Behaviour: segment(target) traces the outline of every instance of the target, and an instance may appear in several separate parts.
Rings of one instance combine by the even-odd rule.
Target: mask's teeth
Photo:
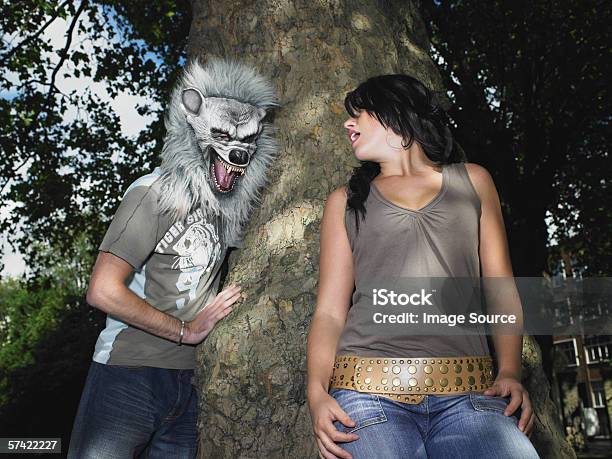
[[[227,171],[235,172],[241,174],[239,175],[244,176],[245,172],[245,169],[230,165],[224,161],[221,161],[222,164]]]

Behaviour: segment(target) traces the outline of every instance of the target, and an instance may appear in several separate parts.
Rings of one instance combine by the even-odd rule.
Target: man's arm
[[[124,283],[133,270],[131,265],[119,257],[107,252],[99,252],[91,277],[86,299],[89,304],[115,317],[124,322],[158,336],[177,342],[179,339],[181,324],[180,320],[155,308],[132,292]],[[182,342],[188,344],[196,344],[202,341],[212,329],[217,321],[231,312],[231,306],[239,297],[239,287],[231,286],[221,292],[191,321],[185,323],[184,336]]]
[[[155,308],[139,297],[126,286],[125,282],[133,270],[132,266],[122,259],[108,252],[99,252],[91,277],[86,299],[87,303],[117,318],[122,321],[156,335],[174,341],[178,341],[181,325],[180,320]]]

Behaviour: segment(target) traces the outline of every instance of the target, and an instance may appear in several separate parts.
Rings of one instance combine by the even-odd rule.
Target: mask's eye
[[[211,128],[211,133],[214,139],[219,140],[227,141],[231,139],[231,136],[225,131],[213,128],[212,130]]]
[[[259,134],[252,134],[242,139],[242,142],[247,143],[253,143],[256,139],[258,135]]]

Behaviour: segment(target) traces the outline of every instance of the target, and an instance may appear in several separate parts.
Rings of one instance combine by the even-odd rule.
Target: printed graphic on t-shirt
[[[176,305],[179,310],[195,299],[198,285],[202,275],[210,272],[215,265],[221,253],[221,245],[214,225],[204,220],[203,212],[199,209],[187,217],[184,221],[173,224],[165,234],[156,247],[156,252],[161,253],[176,254],[173,260],[172,269],[180,270],[176,284],[177,291],[181,294],[188,292],[188,298],[177,298]]]
[[[210,262],[215,259],[217,254],[213,252],[220,252],[220,247],[214,227],[209,223],[201,223],[199,222],[190,227],[173,247],[173,248],[179,255],[175,257],[175,261],[172,268],[182,270],[197,266],[203,266],[208,264],[206,271],[210,271]]]

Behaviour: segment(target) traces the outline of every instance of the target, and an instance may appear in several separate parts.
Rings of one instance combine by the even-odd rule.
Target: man
[[[275,92],[271,84],[248,66],[214,59],[204,67],[195,62],[189,66],[173,92],[165,121],[167,130],[160,167],[132,183],[127,190],[100,246],[87,294],[87,302],[107,313],[106,327],[99,336],[76,418],[70,443],[69,458],[194,458],[197,450],[197,396],[192,381],[195,364],[195,346],[207,337],[217,322],[228,315],[240,295],[240,287],[232,285],[217,294],[223,261],[229,247],[240,247],[242,229],[259,197],[277,150],[269,124],[263,121],[267,109],[277,105]]]

